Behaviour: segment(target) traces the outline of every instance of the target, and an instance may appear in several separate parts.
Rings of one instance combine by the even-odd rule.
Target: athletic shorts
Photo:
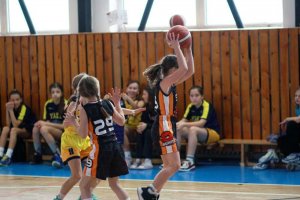
[[[205,143],[208,144],[215,143],[219,141],[220,140],[220,136],[219,135],[215,130],[207,128],[207,138]],[[200,143],[201,141],[201,139],[199,135],[198,140]]]
[[[124,153],[122,148],[120,144],[116,141],[104,144],[96,143],[92,145],[93,147],[91,152],[87,160],[86,165],[84,169],[84,172],[85,176],[88,176],[97,178],[102,180],[106,180],[106,178],[110,178],[117,177],[128,174],[128,168],[124,157]]]
[[[124,144],[124,126],[120,126],[116,124],[114,124],[114,129],[117,139],[118,143],[122,145]]]
[[[176,141],[176,119],[175,117],[167,116],[157,116],[153,124],[151,131],[152,139],[155,146],[154,148],[159,145],[160,149],[159,150],[160,155],[164,155],[169,153],[178,152]]]
[[[61,156],[64,163],[65,164],[69,161],[73,159],[83,159],[87,158],[92,148],[91,149],[90,141],[89,137],[88,137],[84,139],[80,136],[78,134],[75,128],[76,127],[67,127],[61,137]]]

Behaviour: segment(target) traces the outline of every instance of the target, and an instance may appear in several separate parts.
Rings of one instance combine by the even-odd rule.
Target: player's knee
[[[3,127],[2,131],[2,135],[4,132],[4,134],[9,132],[10,130],[11,129],[7,126]]]
[[[42,134],[47,134],[48,132],[48,127],[44,126],[43,125],[40,129],[41,134],[44,135]]]
[[[16,128],[11,128],[10,133],[11,136],[17,136],[18,132],[18,129]]]
[[[82,175],[80,174],[73,174],[71,177],[72,181],[76,183],[80,181],[82,177]]]
[[[190,128],[190,133],[195,134],[198,132],[199,128],[194,126],[193,126],[191,127]]]
[[[178,162],[173,162],[167,166],[169,167],[171,173],[175,173],[176,172],[180,169],[181,165],[180,166],[180,161]]]

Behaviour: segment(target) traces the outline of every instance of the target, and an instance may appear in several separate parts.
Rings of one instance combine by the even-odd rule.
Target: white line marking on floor
[[[172,193],[173,192],[192,193],[199,193],[218,194],[228,194],[245,195],[249,195],[272,196],[283,196],[296,197],[300,197],[300,194],[288,194],[270,193],[265,193],[247,192],[239,192],[223,191],[219,191],[201,190],[186,190],[168,189],[163,189],[163,192],[168,192]],[[6,186],[0,186],[0,189],[30,189],[49,188],[61,188],[61,186],[10,186],[12,187]],[[95,187],[98,189],[102,189],[111,190],[111,188],[107,187]],[[124,187],[125,190],[135,191],[137,189],[135,188],[128,188]],[[80,186],[73,186],[77,188]]]

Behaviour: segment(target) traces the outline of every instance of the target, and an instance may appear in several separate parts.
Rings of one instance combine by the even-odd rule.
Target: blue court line
[[[290,172],[284,169],[271,169],[259,171],[253,169],[249,167],[245,167],[224,165],[214,165],[209,164],[205,165],[201,165],[194,170],[190,172],[178,172],[169,180],[173,181],[196,182],[223,183],[246,184],[271,184],[296,185],[300,185],[300,171]],[[70,169],[66,166],[61,169],[57,169],[53,168],[50,164],[34,165],[30,165],[26,163],[14,163],[7,167],[0,167],[0,175],[19,176],[35,176],[58,177],[68,177],[70,174]],[[152,180],[159,171],[160,170],[156,165],[153,169],[149,170],[130,170],[129,174],[121,177],[121,179],[126,180]]]

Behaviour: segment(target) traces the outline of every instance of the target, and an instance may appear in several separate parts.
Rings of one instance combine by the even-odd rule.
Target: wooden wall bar
[[[204,86],[205,98],[213,103],[217,111],[225,138],[236,138],[257,139],[264,138],[271,133],[279,132],[279,121],[286,117],[294,114],[295,107],[294,100],[294,92],[299,86],[299,41],[300,29],[291,29],[212,31],[193,31],[193,49],[195,61],[195,75],[183,84],[178,86],[179,111],[179,117],[182,117],[185,107],[189,102],[188,89],[195,84]],[[69,96],[71,92],[70,84],[73,76],[81,72],[86,72],[100,79],[102,96],[113,86],[118,86],[125,89],[128,80],[139,80],[144,87],[146,85],[146,81],[142,74],[146,67],[159,61],[163,56],[173,52],[164,42],[165,32],[142,32],[140,33],[105,33],[35,36],[0,36],[0,109],[2,126],[5,121],[5,104],[7,100],[9,91],[15,88],[23,93],[26,104],[30,105],[39,118],[42,114],[44,102],[49,98],[48,86],[55,81],[64,85],[65,95]]]

